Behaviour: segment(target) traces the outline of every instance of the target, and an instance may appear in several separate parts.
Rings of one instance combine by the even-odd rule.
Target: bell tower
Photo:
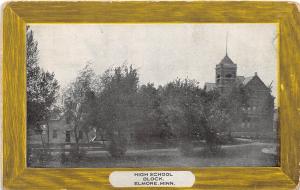
[[[226,54],[224,58],[222,59],[220,63],[216,65],[216,86],[220,93],[225,93],[229,92],[236,80],[237,66],[230,58],[228,55],[227,50],[227,36],[226,38]]]

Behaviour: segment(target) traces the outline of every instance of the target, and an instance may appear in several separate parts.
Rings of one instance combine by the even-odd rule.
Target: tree
[[[222,95],[216,90],[214,91],[206,92],[198,86],[197,81],[186,79],[182,80],[177,78],[175,81],[169,83],[162,88],[162,93],[161,97],[162,99],[161,106],[165,115],[167,116],[168,125],[171,127],[171,131],[175,133],[179,141],[183,148],[184,154],[190,153],[192,150],[192,140],[199,140],[204,139],[208,148],[212,152],[217,152],[222,144],[226,143],[231,140],[230,132],[232,126],[242,119],[242,109],[246,104],[247,100],[246,91],[240,86],[233,87],[232,92],[228,94]]]
[[[74,154],[75,160],[79,160],[83,152],[80,151],[81,132],[85,132],[86,136],[90,131],[94,124],[95,119],[92,113],[94,106],[91,105],[95,103],[95,97],[93,92],[91,88],[93,80],[95,75],[93,69],[91,68],[91,64],[87,64],[79,73],[74,82],[70,83],[65,92],[64,93],[64,114],[67,122],[71,127],[74,137],[75,141],[75,145]]]
[[[40,134],[43,147],[45,148],[45,143],[42,136],[42,132],[41,125],[46,124],[48,131],[48,147],[49,145],[49,126],[48,122],[50,118],[52,113],[57,111],[55,104],[58,95],[59,87],[58,82],[55,78],[54,74],[44,70],[39,67],[38,50],[38,44],[33,35],[33,31],[27,26],[26,37],[26,62],[27,86],[26,90],[27,96],[27,126],[29,137],[33,131],[38,132]],[[38,155],[38,157],[42,156],[43,157],[49,154],[44,150],[42,155]],[[29,150],[28,153],[28,157],[31,158],[32,156]]]
[[[26,39],[26,56],[27,86],[26,91],[27,89],[27,119],[28,127],[36,128],[38,125],[43,119],[43,113],[39,111],[43,109],[41,104],[40,103],[40,98],[39,89],[41,85],[40,84],[40,76],[41,70],[39,66],[38,65],[38,44],[33,37],[33,31],[28,28],[30,27],[27,27]]]
[[[169,83],[163,87],[161,97],[162,95],[162,101],[161,105],[164,115],[166,115],[166,120],[170,129],[171,134],[175,134],[180,145],[180,149],[184,154],[188,154],[192,152],[193,148],[193,143],[192,141],[198,138],[201,131],[198,130],[202,128],[200,117],[198,112],[200,108],[204,106],[202,104],[203,98],[203,91],[195,80],[183,79],[185,80],[177,79],[174,81]]]
[[[162,110],[161,103],[161,98],[159,90],[155,88],[154,83],[148,83],[148,84],[140,86],[138,90],[138,95],[136,103],[138,107],[139,112],[138,119],[139,122],[135,129],[136,133],[136,138],[139,142],[139,144],[148,144],[154,142],[163,142],[168,143],[168,139],[171,137],[170,130],[168,124],[166,120],[166,115],[164,115]]]
[[[125,153],[126,149],[126,144],[129,134],[128,132],[133,126],[136,121],[136,117],[137,111],[135,102],[137,94],[138,84],[139,79],[137,74],[137,70],[130,66],[123,65],[122,66],[107,70],[101,77],[101,82],[103,87],[101,92],[98,98],[97,104],[98,108],[98,128],[100,128],[109,136],[112,141],[109,148],[111,155],[116,157],[121,156]]]
[[[230,116],[227,109],[226,108],[227,103],[226,99],[221,96],[217,91],[212,91],[207,93],[203,106],[200,111],[199,114],[200,117],[203,122],[204,134],[204,138],[206,142],[207,147],[208,147],[210,152],[214,153],[218,153],[222,141],[221,139],[227,131],[228,129],[228,124],[230,120]]]
[[[26,62],[27,70],[27,121],[29,129],[37,129],[41,123],[47,123],[51,115],[51,113],[55,107],[55,103],[57,99],[59,88],[58,82],[55,78],[55,74],[44,70],[39,67],[38,62],[39,64],[38,53],[38,43],[34,40],[33,36],[33,32],[28,27],[26,32],[27,42],[26,40],[27,56]]]
[[[209,149],[212,153],[217,153],[220,148],[220,145],[227,143],[232,140],[231,133],[231,128],[241,121],[244,116],[243,108],[247,107],[248,96],[246,91],[242,85],[235,85],[228,94],[219,94],[218,90],[207,92],[206,94],[206,98],[203,104],[204,105],[199,114],[201,117],[204,125],[205,134],[204,136]]]

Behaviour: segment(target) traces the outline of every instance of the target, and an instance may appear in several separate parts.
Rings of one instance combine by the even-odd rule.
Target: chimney
[[[254,75],[257,76],[257,72],[255,72]]]

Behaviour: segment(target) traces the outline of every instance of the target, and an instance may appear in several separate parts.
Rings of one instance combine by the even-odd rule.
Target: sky
[[[215,67],[226,54],[226,35],[227,37],[227,43],[228,55],[237,65],[237,75],[242,76],[253,76],[255,71],[268,87],[273,80],[273,85],[272,94],[276,97],[277,87],[276,75],[277,61],[277,24],[33,24],[29,26],[34,31],[34,38],[38,41],[39,57],[39,63],[42,68],[54,73],[61,86],[64,87],[70,82],[74,80],[79,71],[89,62],[93,63],[93,66],[97,74],[103,73],[106,69],[124,64],[131,65],[138,69],[140,84],[145,84],[152,81],[156,86],[165,84],[177,78],[187,78],[199,81],[199,85],[203,87],[205,82],[215,82]]]

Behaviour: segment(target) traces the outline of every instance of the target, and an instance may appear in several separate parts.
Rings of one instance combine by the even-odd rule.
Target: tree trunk
[[[40,136],[43,148],[45,151],[45,147],[42,135],[43,135],[41,131],[41,133]]]
[[[74,133],[75,138],[75,142],[76,146],[75,144],[76,148],[76,152],[79,153],[79,138],[77,132],[78,134],[77,127],[75,124],[74,132],[75,134]]]
[[[47,120],[47,143],[49,149],[50,147],[50,132],[48,118]]]

